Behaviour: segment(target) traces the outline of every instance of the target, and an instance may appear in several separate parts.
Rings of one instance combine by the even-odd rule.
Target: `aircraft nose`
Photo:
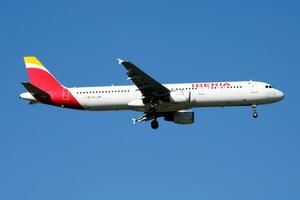
[[[279,100],[282,100],[285,96],[283,92],[279,90],[277,90],[276,94],[277,92],[277,95],[278,99],[279,97]]]

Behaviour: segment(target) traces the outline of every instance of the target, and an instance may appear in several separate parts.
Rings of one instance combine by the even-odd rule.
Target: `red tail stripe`
[[[36,68],[27,68],[27,72],[29,76],[30,82],[30,83],[39,88],[50,95],[51,99],[49,103],[48,101],[47,103],[58,106],[63,106],[67,108],[80,109],[82,110],[83,108],[76,99],[70,92],[68,89],[63,86],[48,72],[42,69]],[[69,93],[69,97],[70,98],[66,99],[63,97],[64,89],[67,89]]]

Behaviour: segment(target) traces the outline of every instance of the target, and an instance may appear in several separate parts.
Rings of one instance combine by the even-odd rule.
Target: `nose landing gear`
[[[256,105],[252,105],[252,110],[253,118],[258,118],[258,114],[256,109]]]

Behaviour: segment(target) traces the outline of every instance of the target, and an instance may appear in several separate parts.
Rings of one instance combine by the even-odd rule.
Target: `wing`
[[[119,63],[120,64],[121,64],[126,68],[128,77],[137,87],[140,90],[144,97],[143,101],[147,103],[152,101],[159,100],[164,100],[169,98],[170,90],[141,70],[136,66],[130,62],[121,60],[122,59],[118,59]]]

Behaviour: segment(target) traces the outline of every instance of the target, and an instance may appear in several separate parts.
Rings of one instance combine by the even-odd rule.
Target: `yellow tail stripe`
[[[25,64],[30,63],[37,65],[41,66],[39,67],[44,67],[44,66],[36,57],[32,56],[27,56],[29,57],[24,57],[24,60]]]

